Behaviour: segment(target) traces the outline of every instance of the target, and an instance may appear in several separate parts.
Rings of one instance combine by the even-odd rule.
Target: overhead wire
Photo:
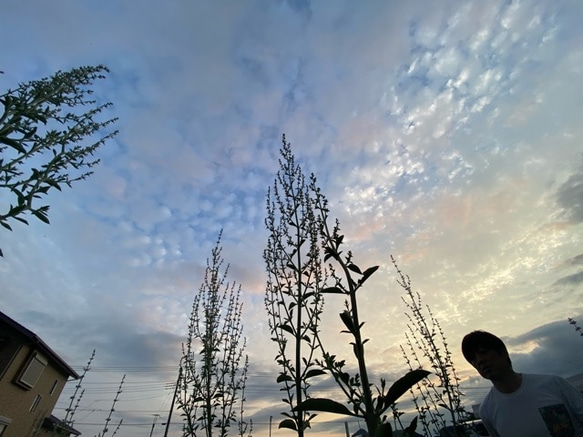
[[[176,376],[180,366],[91,366],[87,373],[86,379],[80,382],[88,397],[91,397],[92,403],[88,406],[81,405],[78,409],[79,415],[76,424],[86,426],[102,426],[103,423],[84,421],[94,413],[107,413],[110,408],[91,408],[96,402],[111,402],[112,398],[119,389],[119,381],[107,380],[98,381],[90,380],[92,374],[103,375],[116,373],[129,375],[121,389],[122,394],[119,402],[116,406],[116,414],[121,415],[165,415],[168,410],[176,383]],[[255,397],[270,396],[278,399],[282,388],[276,383],[274,374],[266,372],[249,373],[245,391],[248,397]],[[135,402],[153,400],[159,399],[158,410],[136,407]],[[460,386],[461,391],[470,391],[474,394],[489,390],[488,386]],[[152,422],[128,422],[121,423],[121,427],[152,427]],[[62,394],[67,397],[71,395],[78,381],[72,380],[65,387]],[[146,374],[166,374],[172,373],[163,379],[157,381]],[[67,407],[59,405],[54,409],[58,411],[65,411]],[[254,421],[255,425],[261,426],[269,424]],[[266,384],[264,379],[270,379],[273,384]],[[257,384],[252,384],[253,380],[264,380]],[[82,365],[71,367],[83,369]]]

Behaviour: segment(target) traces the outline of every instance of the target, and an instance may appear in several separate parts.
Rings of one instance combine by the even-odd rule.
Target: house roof
[[[51,430],[61,431],[62,430],[74,435],[77,436],[81,435],[81,433],[71,426],[67,424],[53,415],[49,415],[51,416],[45,418],[43,422],[43,426],[48,429]]]
[[[48,356],[48,357],[55,365],[58,368],[65,374],[75,379],[77,379],[81,376],[73,369],[57,354],[37,335],[0,311],[0,323],[8,326],[25,337],[41,351]]]

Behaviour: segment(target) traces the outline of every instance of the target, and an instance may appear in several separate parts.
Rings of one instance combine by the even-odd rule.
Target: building
[[[61,436],[80,435],[80,433],[62,422],[51,414],[66,383],[69,378],[78,379],[79,375],[38,336],[0,311],[0,437],[41,437],[57,435]]]

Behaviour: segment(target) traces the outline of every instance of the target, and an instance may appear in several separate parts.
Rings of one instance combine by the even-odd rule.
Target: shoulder
[[[540,389],[557,389],[561,388],[570,387],[570,384],[563,378],[559,376],[554,375],[536,374],[523,374],[523,380],[526,386],[532,387],[536,387]]]
[[[522,373],[523,377],[532,380],[551,380],[559,377],[549,374],[542,374],[526,373]]]
[[[482,401],[480,405],[479,410],[481,416],[491,408],[491,404],[494,402],[493,397],[493,388],[491,388],[489,392],[487,394]]]
[[[532,374],[526,373],[528,374],[523,374],[523,380],[528,382],[543,383],[566,383],[566,380],[560,376],[547,374]]]

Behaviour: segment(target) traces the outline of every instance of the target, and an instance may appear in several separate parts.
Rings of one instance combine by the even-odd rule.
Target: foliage
[[[344,240],[338,221],[330,228],[327,201],[317,184],[316,177],[312,174],[307,183],[300,167],[295,164],[293,153],[284,136],[281,152],[280,167],[274,187],[274,202],[268,196],[268,218],[266,222],[270,235],[266,255],[269,278],[266,300],[271,319],[271,330],[279,349],[277,361],[283,369],[278,380],[288,392],[295,389],[284,402],[290,405],[292,413],[285,413],[295,424],[298,435],[302,435],[304,429],[296,425],[303,424],[308,426],[314,415],[301,416],[310,411],[332,412],[364,419],[370,436],[389,436],[393,433],[385,413],[406,391],[430,373],[420,369],[411,371],[388,388],[384,379],[374,387],[369,381],[364,346],[368,339],[363,338],[362,329],[364,324],[359,317],[356,294],[379,266],[362,269],[354,263],[351,251],[343,253],[342,247]],[[323,309],[322,294],[338,294],[345,297],[345,310],[339,315],[346,329],[342,332],[350,335],[358,370],[351,376],[345,362],[328,352],[321,340],[318,325]],[[332,399],[308,397],[309,377],[319,375],[322,371],[331,375],[345,396],[347,405]],[[289,339],[294,340],[295,366],[288,357],[286,350]],[[300,311],[309,318],[305,320],[297,315]],[[313,358],[317,348],[322,358]],[[330,261],[335,263],[324,269],[323,265]],[[307,344],[307,356],[300,347]],[[298,363],[304,366],[302,370],[298,369]],[[297,389],[301,383],[304,390]],[[304,417],[308,422],[299,422]],[[298,392],[306,399],[301,400]]]
[[[5,194],[7,210],[0,210],[0,225],[11,231],[10,219],[29,224],[23,215],[30,214],[45,223],[49,223],[48,215],[49,205],[37,205],[37,200],[47,195],[51,189],[61,190],[62,185],[71,186],[73,182],[86,179],[94,172],[90,170],[100,162],[92,157],[99,147],[116,135],[117,131],[107,132],[117,118],[100,121],[95,120],[112,103],[99,103],[90,97],[93,93],[91,86],[97,79],[104,79],[108,69],[101,65],[75,68],[65,72],[60,71],[50,77],[21,84],[14,90],[9,90],[0,96],[3,111],[0,116],[0,188]]]
[[[450,424],[456,437],[467,435],[463,424],[468,418],[468,414],[461,403],[462,394],[459,384],[459,380],[443,330],[429,307],[422,305],[421,294],[413,292],[410,279],[399,268],[394,258],[390,257],[397,272],[399,285],[405,290],[405,295],[402,299],[407,308],[408,330],[405,334],[407,348],[401,346],[402,353],[410,370],[427,366],[432,369],[433,374],[437,377],[437,383],[428,378],[419,382],[411,392],[421,425],[426,435],[433,435]]]
[[[217,429],[220,436],[227,436],[233,423],[237,425],[237,434],[241,436],[251,431],[250,427],[244,420],[244,393],[248,368],[248,357],[243,353],[247,342],[242,336],[243,327],[241,321],[242,305],[240,301],[241,287],[227,281],[229,266],[223,267],[221,240],[222,231],[207,263],[203,281],[194,298],[186,342],[183,346],[177,403],[184,421],[183,436],[196,436],[198,431],[202,431],[208,437]]]
[[[315,416],[307,411],[299,412],[293,408],[309,397],[310,379],[324,373],[316,364],[315,355],[319,347],[317,336],[323,302],[320,291],[327,274],[323,268],[320,253],[319,231],[321,224],[316,214],[310,186],[301,169],[296,163],[289,144],[283,135],[280,165],[273,187],[267,193],[267,216],[265,222],[269,235],[264,255],[268,277],[266,286],[265,305],[269,318],[269,325],[273,341],[278,345],[276,361],[281,368],[277,381],[284,386],[280,389],[286,393],[286,398],[282,399],[290,408],[289,412],[281,413],[288,418],[280,422],[279,427],[292,429],[302,436]]]

